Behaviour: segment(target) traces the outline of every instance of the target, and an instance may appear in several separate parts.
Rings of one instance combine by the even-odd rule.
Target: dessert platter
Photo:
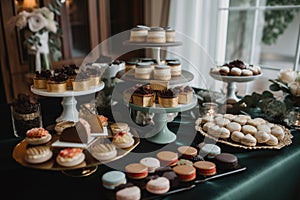
[[[235,60],[228,63],[226,63],[221,66],[219,66],[211,68],[210,72],[210,76],[216,80],[222,81],[227,83],[227,95],[226,99],[232,99],[236,101],[240,100],[239,99],[236,95],[236,83],[240,83],[249,82],[257,79],[261,77],[263,75],[259,66],[250,65],[239,60]]]
[[[197,147],[191,146],[180,146],[175,150],[163,150],[158,152],[151,156],[141,158],[125,165],[123,171],[115,170],[109,171],[103,174],[101,178],[101,183],[107,199],[113,199],[128,198],[137,199],[151,199],[162,198],[165,196],[179,192],[190,190],[198,184],[202,183],[233,174],[242,172],[246,170],[246,166],[242,165],[234,154],[223,152],[218,152],[213,155],[210,147],[206,148],[208,144],[201,143]],[[219,147],[216,145],[211,145],[214,147]]]
[[[195,123],[195,128],[198,133],[215,141],[231,146],[246,149],[280,149],[291,144],[293,136],[289,129],[281,125],[272,123],[262,118],[252,118],[246,115],[220,114],[213,116],[204,116],[197,119]]]
[[[72,176],[87,176],[96,171],[99,165],[117,160],[123,157],[133,150],[140,142],[138,133],[134,129],[129,127],[124,123],[109,123],[107,129],[107,136],[96,136],[92,137],[87,128],[86,121],[80,118],[78,122],[71,123],[61,122],[54,127],[55,134],[50,133],[47,129],[41,128],[35,128],[27,131],[26,137],[19,143],[15,147],[13,151],[13,157],[17,162],[23,166],[37,169],[59,171]],[[61,141],[65,145],[54,145],[56,141]],[[62,132],[56,130],[63,128]]]

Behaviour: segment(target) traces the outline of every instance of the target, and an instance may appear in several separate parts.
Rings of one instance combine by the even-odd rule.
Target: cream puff
[[[37,145],[44,144],[50,141],[52,137],[50,133],[45,129],[41,127],[37,128],[33,128],[27,131],[26,134],[25,141],[29,144],[33,145]]]

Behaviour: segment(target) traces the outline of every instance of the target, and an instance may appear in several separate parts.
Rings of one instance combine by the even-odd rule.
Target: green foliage
[[[51,55],[53,61],[57,61],[62,57],[61,48],[61,41],[62,29],[60,28],[59,27],[57,31],[55,34],[51,32],[49,32],[49,48]],[[62,3],[59,1],[61,0],[56,0],[54,4],[50,3],[49,3],[48,7],[50,11],[54,12],[56,15],[61,16],[61,9]]]
[[[288,24],[292,22],[299,9],[282,9],[278,10],[276,9],[274,10],[269,10],[265,11],[265,25],[264,23],[262,42],[265,44],[270,45],[275,44],[279,36],[282,35],[288,26]],[[298,5],[300,4],[300,0],[267,0],[267,6],[282,5]]]
[[[269,91],[265,91],[261,94],[254,92],[250,95],[248,95],[244,96],[241,100],[233,105],[233,107],[228,110],[229,113],[238,114],[242,113],[246,113],[253,117],[262,117],[266,119],[271,122],[281,122],[283,123],[287,110],[285,102],[280,101],[275,98],[273,94]]]

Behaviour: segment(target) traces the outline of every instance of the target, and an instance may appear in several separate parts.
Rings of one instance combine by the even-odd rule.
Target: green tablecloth
[[[177,118],[173,123],[169,123],[168,127],[175,132],[177,132],[177,138],[176,142],[166,145],[161,145],[150,143],[143,139],[133,153],[128,155],[122,159],[113,162],[110,166],[100,165],[97,171],[91,175],[86,177],[71,177],[66,175],[59,171],[50,171],[33,169],[24,167],[15,162],[12,156],[13,147],[21,140],[16,138],[0,140],[0,178],[1,186],[0,192],[1,198],[7,196],[11,199],[19,197],[29,197],[34,199],[41,198],[45,198],[49,199],[67,197],[70,199],[105,199],[109,197],[109,192],[103,188],[100,181],[103,173],[114,167],[122,169],[128,163],[137,162],[146,155],[154,155],[156,151],[164,149],[175,150],[180,145],[195,145],[204,140],[203,137],[195,131],[194,126],[195,118],[190,117],[187,111],[179,124]],[[233,153],[238,156],[240,164],[247,167],[245,171],[240,173],[224,177],[207,182],[199,184],[194,188],[186,192],[169,195],[164,199],[300,199],[300,173],[297,172],[300,170],[300,138],[299,131],[294,131],[293,143],[279,150],[247,150],[239,149],[219,144],[223,152]]]

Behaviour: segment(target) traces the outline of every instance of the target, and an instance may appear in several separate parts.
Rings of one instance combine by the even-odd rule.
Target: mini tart
[[[82,91],[89,90],[90,88],[90,78],[88,74],[86,73],[88,72],[80,72],[80,74],[79,72],[74,80],[72,80],[72,89],[75,91]]]
[[[52,137],[50,133],[45,129],[41,127],[39,128],[33,128],[27,131],[26,134],[25,141],[29,144],[33,145],[37,145],[44,144],[50,141]]]
[[[47,81],[51,76],[51,71],[49,70],[43,70],[40,72],[38,71],[37,70],[33,79],[33,84],[35,89],[46,89],[47,87]]]
[[[179,154],[183,155],[181,156],[188,159],[191,159],[196,156],[198,152],[196,148],[189,146],[181,146],[177,148],[177,152],[178,150]]]
[[[88,67],[86,70],[86,71],[89,75],[90,86],[98,86],[101,82],[102,81],[101,78],[101,72],[99,67]]]
[[[148,176],[148,170],[147,166],[144,165],[139,163],[131,163],[133,164],[129,164],[125,166],[125,170],[128,177],[128,178],[135,179],[142,179]]]
[[[91,152],[92,156],[98,160],[102,161],[109,160],[117,156],[117,152],[116,148],[114,144],[97,144],[93,146],[92,145]]]
[[[64,148],[66,149],[61,149],[58,154],[56,158],[56,162],[60,165],[66,167],[70,167],[78,165],[84,161],[85,157],[84,153],[83,155],[83,150],[80,148]]]
[[[121,148],[126,148],[130,147],[134,144],[134,140],[133,137],[125,132],[120,132],[116,134],[113,137],[112,143],[118,147]]]
[[[194,180],[196,177],[196,171],[195,167],[188,165],[178,165],[173,168],[173,170],[179,178],[182,181],[186,182]]]
[[[45,145],[42,145],[38,146],[34,146],[27,148],[25,152],[25,156],[24,158],[26,162],[33,164],[37,164],[42,163],[47,161],[51,158],[53,154],[49,147],[50,146]]]
[[[163,194],[169,191],[170,187],[170,180],[165,177],[157,177],[159,178],[151,179],[151,180],[147,182],[146,186],[146,190],[151,193],[156,194]]]
[[[216,166],[213,162],[207,161],[199,161],[195,162],[193,166],[195,167],[198,174],[200,175],[207,176],[211,176],[216,174]]]
[[[161,166],[173,166],[177,164],[178,160],[178,154],[174,152],[168,151],[162,151],[158,153],[157,153],[156,157],[159,159]]]

